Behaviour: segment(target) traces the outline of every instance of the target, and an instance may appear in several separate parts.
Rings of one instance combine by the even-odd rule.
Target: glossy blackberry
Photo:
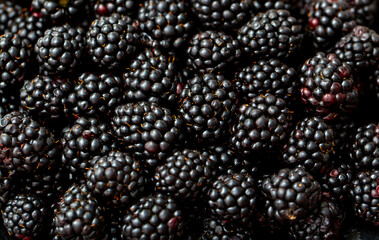
[[[379,170],[379,123],[371,123],[357,129],[353,136],[351,147],[349,154],[350,158],[355,169],[360,171],[369,170]]]
[[[187,84],[182,91],[180,95],[179,106],[179,111],[183,120],[187,127],[187,131],[195,141],[203,143],[211,143],[218,140],[226,135],[237,107],[236,105],[237,97],[232,82],[226,79],[221,75],[216,75],[209,73],[202,75],[197,75],[192,79],[188,80]]]
[[[244,23],[249,19],[251,15],[252,1],[239,0],[213,1],[191,0],[192,6],[192,10],[205,28],[226,31],[230,31],[237,30],[240,25]]]
[[[170,103],[174,103],[176,91],[176,86],[178,82],[176,68],[175,57],[168,54],[166,54],[158,49],[154,49],[146,48],[134,58],[124,74],[123,75],[125,90],[124,98],[129,102],[144,101],[155,102],[165,104]]]
[[[184,0],[146,0],[144,3],[139,9],[137,18],[139,23],[139,27],[147,39],[147,44],[153,47],[174,48],[178,48],[182,46],[188,37],[193,24],[188,13],[189,9],[188,2]]]
[[[27,239],[38,238],[44,226],[44,220],[46,212],[46,209],[42,201],[38,198],[32,195],[18,194],[13,197],[8,201],[2,214],[2,218],[6,229],[9,235],[18,239]]]
[[[206,218],[203,222],[203,233],[200,238],[195,239],[202,240],[231,240],[229,239],[238,240],[250,240],[254,239],[253,230],[248,227],[229,221],[222,220],[217,218]]]
[[[85,185],[80,185],[74,184],[66,191],[55,210],[53,222],[56,233],[62,237],[62,239],[101,239],[104,233],[105,226],[104,209],[99,204],[93,195]]]
[[[252,18],[252,19],[239,29],[237,37],[244,51],[256,59],[263,58],[286,58],[294,54],[302,46],[303,35],[301,26],[295,18],[291,16],[290,12],[286,10],[276,10],[272,9],[265,12],[260,13]]]
[[[354,14],[355,15],[355,19],[358,25],[364,25],[369,27],[373,27],[376,17],[377,12],[378,14],[378,2],[374,0],[350,0],[351,10]]]
[[[249,66],[243,68],[235,73],[233,82],[235,85],[239,93],[249,98],[253,98],[258,96],[261,94],[270,93],[277,97],[283,98],[284,100],[288,100],[294,98],[296,87],[296,81],[295,77],[297,76],[295,69],[289,67],[284,63],[279,60],[272,58],[268,59],[264,59],[250,63]]]
[[[350,191],[351,199],[353,203],[353,209],[356,216],[365,221],[371,223],[375,225],[379,225],[379,211],[378,207],[379,201],[379,170],[373,170],[371,171],[363,172],[359,172],[354,178],[352,182],[352,187]]]
[[[29,173],[37,169],[49,169],[57,163],[56,158],[59,152],[57,141],[55,139],[48,129],[40,125],[29,117],[19,112],[12,112],[3,117],[0,122],[0,153],[1,167],[8,169],[10,171],[24,172]]]
[[[196,72],[205,73],[212,73],[225,72],[227,68],[232,66],[237,63],[241,55],[241,50],[238,41],[234,40],[231,36],[224,33],[211,30],[207,30],[207,31],[199,33],[193,36],[189,43],[189,47],[187,50],[188,57],[187,62],[187,66],[192,70]]]
[[[89,168],[91,159],[96,156],[100,155],[104,155],[110,152],[113,147],[113,134],[111,128],[107,124],[100,122],[94,118],[87,118],[83,117],[76,120],[72,126],[64,129],[62,133],[63,136],[61,140],[63,148],[62,161],[66,168],[72,173],[77,176],[84,172]]]
[[[286,101],[283,99],[270,94],[265,94],[252,99],[250,103],[241,105],[237,116],[234,123],[231,128],[231,135],[230,142],[232,147],[237,151],[246,155],[250,153],[271,150],[269,151],[275,150],[278,146],[287,136],[292,118],[292,114],[288,109]]]
[[[320,184],[303,168],[297,168],[291,169],[285,168],[278,171],[278,173],[273,174],[269,177],[264,179],[262,183],[262,191],[266,200],[266,209],[269,217],[283,224],[287,223],[296,222],[303,219],[315,209],[318,207],[321,201],[321,191]]]
[[[334,152],[334,132],[332,128],[321,119],[317,117],[307,117],[298,123],[295,129],[291,133],[287,143],[284,147],[283,157],[285,164],[296,166],[302,166],[308,171],[314,174],[318,174],[326,168],[331,165]]]
[[[349,1],[341,0],[317,0],[311,3],[310,10],[308,13],[308,26],[313,42],[314,46],[319,49],[324,49],[331,46],[343,36],[350,32],[356,25],[355,17],[353,13],[350,9]]]
[[[19,82],[23,81],[26,70],[27,63],[29,59],[29,55],[26,46],[21,37],[16,34],[7,33],[0,36],[0,89],[12,86],[16,86]]]
[[[126,15],[131,16],[135,14],[139,5],[140,0],[97,0],[93,1],[92,6],[93,10],[97,16],[108,16],[117,13],[121,15]]]
[[[334,49],[335,54],[343,61],[347,63],[355,72],[361,72],[368,68],[376,65],[379,58],[379,35],[373,30],[367,27],[363,26],[356,26],[350,33],[343,37],[335,44]]]
[[[325,175],[320,182],[323,194],[324,197],[328,199],[332,199],[337,202],[342,203],[349,198],[349,192],[351,188],[351,184],[353,176],[353,172],[351,166],[347,164],[342,163],[333,168],[328,169]]]
[[[122,148],[129,152],[133,153],[135,157],[140,159],[149,166],[155,166],[168,156],[171,152],[179,137],[181,129],[180,121],[175,118],[169,109],[160,106],[155,103],[140,102],[138,103],[131,103],[117,107],[111,122],[115,134]]]
[[[22,9],[22,7],[16,4],[14,1],[7,0],[3,2],[0,2],[0,35],[4,34],[4,33],[13,23],[18,16],[21,15]]]
[[[18,103],[19,99],[15,96],[18,94],[11,91],[10,92],[8,91],[12,89],[0,89],[0,119],[10,112],[16,111],[18,107]]]
[[[35,45],[35,51],[37,60],[40,65],[40,72],[45,73],[52,76],[68,74],[72,72],[79,67],[84,56],[85,33],[83,29],[79,28],[73,28],[68,25],[61,26],[53,27],[45,31],[43,36],[40,37]]]
[[[122,16],[118,14],[114,14],[113,16],[101,17],[94,20],[89,28],[86,41],[87,41],[88,53],[93,62],[99,66],[111,70],[116,69],[123,65],[128,58],[136,51],[136,41],[138,37],[136,32],[136,28],[133,24],[132,19],[127,16]]]

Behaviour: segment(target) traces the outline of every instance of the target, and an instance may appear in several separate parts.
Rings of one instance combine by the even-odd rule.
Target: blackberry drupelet
[[[203,232],[200,238],[195,238],[198,240],[231,240],[229,239],[238,240],[250,240],[255,239],[252,229],[248,227],[229,221],[222,220],[217,218],[206,218],[203,222]]]
[[[328,199],[332,199],[333,201],[337,201],[338,203],[342,203],[349,199],[349,192],[351,188],[351,184],[353,176],[353,172],[350,165],[342,163],[333,168],[327,170],[326,175],[321,179],[320,183],[324,198]]]
[[[187,57],[187,66],[193,71],[203,73],[221,73],[226,71],[227,67],[231,67],[236,64],[241,56],[241,51],[240,46],[237,40],[234,40],[231,36],[224,33],[211,30],[206,30],[208,31],[201,32],[193,36],[189,43],[189,47],[187,50],[188,59]]]
[[[67,25],[53,27],[45,31],[43,36],[39,38],[34,48],[37,60],[40,65],[40,72],[52,76],[63,75],[71,73],[79,67],[83,59],[85,53],[84,49],[85,41],[85,31],[81,28],[73,28]]]
[[[2,214],[4,225],[7,230],[9,235],[18,239],[38,239],[44,226],[44,221],[47,209],[42,201],[38,198],[32,195],[22,194],[17,194],[8,201]]]
[[[131,103],[117,107],[111,122],[113,129],[122,149],[134,154],[135,157],[143,161],[143,163],[149,166],[154,167],[165,159],[171,152],[174,146],[177,142],[181,133],[181,121],[174,116],[169,109],[162,107],[155,103],[141,102],[137,103]]]
[[[321,191],[320,184],[303,168],[297,168],[291,169],[285,168],[278,171],[279,172],[264,179],[262,183],[262,191],[266,200],[266,209],[269,217],[283,224],[297,222],[301,219],[303,219],[315,209],[318,207],[321,201]]]
[[[95,12],[96,16],[108,16],[117,13],[117,14],[131,16],[135,14],[139,5],[140,0],[96,0],[91,3],[92,5],[93,11]]]
[[[193,78],[189,80],[180,94],[179,107],[179,111],[183,120],[186,125],[187,131],[196,142],[201,143],[212,143],[220,139],[226,135],[237,107],[237,96],[234,90],[234,87],[231,81],[227,80],[224,76],[209,73],[202,75],[197,75]]]
[[[290,12],[286,10],[276,10],[272,9],[265,12],[261,12],[239,29],[237,38],[241,45],[244,52],[251,55],[254,59],[267,58],[287,58],[295,53],[301,48],[303,38],[303,34],[301,26],[295,18],[291,16]]]
[[[128,239],[180,239],[183,234],[184,217],[182,212],[179,208],[179,206],[172,198],[159,194],[155,196],[150,196],[142,198],[128,209],[123,219],[122,230],[123,238]]]
[[[13,1],[7,0],[0,2],[0,35],[4,34],[7,29],[11,26],[17,17],[21,15],[22,11],[22,7],[18,5]]]
[[[128,204],[132,200],[139,196],[144,190],[144,186],[146,181],[140,161],[135,159],[127,153],[113,151],[104,156],[95,156],[91,161],[90,166],[85,175],[87,180],[86,183],[89,190],[91,191],[104,201],[109,202],[111,201],[116,206],[123,204]]]
[[[350,10],[354,13],[355,17],[355,19],[358,25],[364,25],[372,28],[375,22],[376,15],[378,12],[378,2],[374,0],[350,0],[351,9]]]
[[[285,164],[296,166],[301,166],[313,174],[319,174],[332,164],[332,157],[334,153],[334,132],[332,128],[321,119],[317,117],[306,117],[298,123],[296,127],[291,133],[287,143],[284,147],[283,157]]]
[[[19,102],[19,99],[15,96],[17,96],[17,93],[13,92],[11,89],[7,88],[8,89],[0,89],[0,119],[9,113],[17,110]]]

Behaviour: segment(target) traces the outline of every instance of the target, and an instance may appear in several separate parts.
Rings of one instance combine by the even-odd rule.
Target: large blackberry
[[[126,214],[123,218],[122,230],[123,236],[126,239],[178,239],[182,236],[183,232],[184,217],[176,202],[170,198],[159,194],[156,196],[151,196],[142,198],[128,209]]]
[[[197,75],[192,79],[190,79],[180,95],[179,105],[179,110],[187,128],[187,131],[195,141],[203,143],[211,143],[218,140],[226,135],[233,116],[236,109],[237,96],[235,92],[232,82],[226,79],[221,75],[216,75],[210,73],[202,75]]]
[[[42,230],[44,226],[44,220],[46,213],[46,209],[42,201],[38,198],[32,195],[22,194],[18,194],[13,197],[8,201],[2,214],[2,218],[9,235],[14,237],[18,239],[38,239]]]
[[[15,96],[18,94],[11,91],[10,92],[8,91],[12,89],[7,88],[9,89],[0,89],[0,119],[9,113],[17,110],[18,106],[18,101],[19,99]]]
[[[146,36],[147,44],[154,47],[172,48],[171,47],[177,48],[181,47],[187,38],[192,27],[192,22],[189,17],[188,10],[188,4],[186,0],[145,0],[143,5],[139,8],[138,17],[139,27]]]
[[[306,117],[297,124],[296,128],[292,131],[287,143],[284,147],[283,158],[286,164],[305,167],[304,168],[314,174],[318,174],[327,169],[324,169],[331,165],[332,158],[334,151],[334,132],[332,128],[321,119],[317,117]]]
[[[350,0],[351,10],[354,14],[355,15],[355,19],[358,25],[363,25],[371,27],[373,27],[378,11],[378,2],[375,0]]]
[[[180,135],[181,121],[173,116],[170,110],[160,106],[155,103],[141,102],[137,103],[130,103],[116,108],[112,122],[113,129],[123,149],[134,154],[134,156],[142,160],[150,166],[155,166],[164,159],[166,158],[173,148]]]
[[[252,99],[251,103],[240,105],[239,112],[235,121],[231,128],[231,136],[230,141],[233,148],[241,153],[246,155],[250,153],[269,150],[275,150],[282,141],[286,138],[292,119],[292,114],[288,109],[286,101],[283,99],[270,94],[265,94]]]
[[[0,2],[0,35],[2,35],[13,23],[18,16],[21,15],[22,9],[22,7],[16,4],[14,1],[7,0],[3,2]]]
[[[229,221],[222,220],[217,218],[206,218],[203,222],[203,232],[200,238],[195,238],[198,240],[231,240],[229,239],[238,240],[250,240],[255,239],[252,229],[243,225]]]
[[[285,168],[263,180],[262,185],[262,190],[265,197],[268,216],[273,219],[285,224],[286,223],[296,222],[306,217],[311,211],[319,206],[321,199],[321,189],[319,183],[307,172],[302,168],[297,168],[291,169]]]
[[[301,26],[295,18],[291,16],[289,11],[285,10],[276,10],[272,9],[265,12],[259,13],[243,26],[239,30],[237,37],[244,51],[256,59],[272,57],[277,58],[286,58],[294,54],[302,46],[303,35]]]
[[[96,0],[91,2],[93,9],[93,10],[97,16],[107,16],[111,15],[115,13],[122,15],[126,15],[131,16],[136,12],[138,5],[139,7],[139,2],[141,2],[141,0]]]
[[[73,28],[68,25],[61,26],[53,27],[45,31],[43,36],[40,37],[35,45],[35,51],[37,59],[40,65],[40,72],[53,76],[67,74],[73,72],[78,67],[79,67],[84,56],[85,33],[83,29],[79,28]]]
[[[98,66],[113,70],[121,66],[136,50],[136,40],[138,40],[138,36],[136,32],[136,28],[133,24],[132,19],[127,16],[120,16],[118,13],[107,17],[101,17],[93,21],[87,33],[87,42],[88,52],[93,62],[95,62]]]
[[[187,51],[188,57],[187,64],[193,71],[198,72],[204,73],[208,72],[212,73],[225,72],[228,66],[232,66],[237,63],[241,55],[240,45],[239,47],[238,41],[234,40],[230,35],[227,35],[222,32],[207,30],[208,31],[197,33],[199,34],[194,35],[189,43],[189,47]]]
[[[328,199],[332,199],[338,202],[342,203],[349,198],[349,192],[351,188],[351,184],[353,176],[353,173],[350,165],[343,163],[333,168],[328,169],[324,177],[320,181],[323,194],[324,197]]]

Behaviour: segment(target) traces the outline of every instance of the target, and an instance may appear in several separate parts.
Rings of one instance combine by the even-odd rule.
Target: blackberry
[[[350,6],[347,1],[343,0],[317,0],[312,2],[308,14],[308,27],[313,41],[313,45],[319,49],[325,49],[331,46],[340,39],[340,38],[348,33],[356,26],[355,17],[353,13],[350,9]]]
[[[254,239],[253,231],[247,227],[230,221],[227,221],[216,218],[206,218],[203,222],[203,233],[200,238],[195,239],[202,240],[231,240],[229,239],[237,240],[241,239],[242,240],[249,240]]]
[[[22,7],[16,4],[14,1],[7,0],[3,2],[0,2],[0,35],[4,34],[6,30],[10,27],[18,16],[21,15],[22,9]]]
[[[307,172],[302,168],[297,168],[291,169],[286,168],[279,170],[277,174],[273,174],[269,177],[264,179],[262,183],[262,191],[266,200],[266,209],[269,217],[283,224],[287,223],[296,222],[303,219],[315,209],[321,203],[321,191],[320,184]]]
[[[9,88],[7,89],[0,89],[0,119],[10,112],[16,111],[18,107],[18,103],[19,99],[16,97],[16,93],[12,93],[14,92],[10,89]]]
[[[358,106],[358,91],[354,80],[348,65],[340,61],[335,54],[330,54],[318,53],[316,56],[309,59],[303,64],[300,71],[301,73],[300,81],[301,85],[300,87],[301,99],[306,108],[306,110],[324,118],[326,120],[330,120],[340,115],[345,115],[352,112]]]
[[[236,88],[240,94],[249,98],[250,99],[258,96],[261,94],[270,93],[277,97],[283,98],[284,100],[288,100],[294,98],[296,86],[296,80],[295,78],[297,75],[295,70],[279,60],[272,58],[268,59],[264,59],[250,63],[249,66],[243,68],[235,73],[233,83],[235,84]]]
[[[35,51],[37,60],[40,65],[40,71],[52,76],[68,74],[72,72],[79,67],[84,56],[85,33],[83,29],[79,28],[73,28],[67,25],[53,27],[45,31],[43,36],[40,37],[35,45]]]
[[[349,152],[350,159],[352,163],[356,170],[360,171],[369,170],[379,170],[379,123],[371,123],[360,127],[359,127],[353,137],[350,151]]]
[[[300,3],[302,1],[292,0],[254,0],[252,1],[253,11],[254,13],[265,12],[270,9],[278,9],[276,10],[282,9],[289,10],[287,11],[293,12],[297,11]]]
[[[147,44],[153,47],[174,48],[178,48],[182,46],[188,37],[192,27],[192,23],[189,17],[189,9],[187,1],[183,0],[146,0],[139,9],[137,18],[139,23],[139,27],[147,39]]]
[[[330,125],[332,128],[334,132],[334,138],[335,146],[334,148],[336,157],[339,158],[340,162],[346,162],[347,157],[348,159],[349,146],[352,141],[353,134],[356,130],[358,128],[356,122],[348,118],[346,119],[338,118],[334,120],[336,121],[332,121]]]
[[[144,191],[145,179],[143,172],[143,168],[138,160],[133,159],[130,155],[125,153],[113,151],[104,156],[95,156],[91,161],[90,166],[86,174],[87,181],[86,182],[88,189],[103,199],[114,202],[113,203],[117,206],[121,204],[126,204],[138,196]]]
[[[222,32],[219,32],[211,30],[207,30],[207,31],[199,33],[193,36],[189,43],[189,47],[187,50],[188,57],[187,62],[187,66],[192,70],[196,72],[205,73],[212,73],[225,72],[228,66],[232,66],[237,63],[241,55],[240,47],[238,41],[234,40],[230,35],[227,35]]]
[[[26,70],[26,68],[29,58],[29,54],[27,50],[26,46],[21,37],[16,34],[7,33],[0,36],[0,89],[12,86],[16,86],[19,82],[23,81]]]
[[[276,10],[272,9],[265,12],[260,13],[252,18],[252,19],[240,28],[238,32],[237,38],[241,45],[243,51],[249,54],[255,59],[264,58],[286,58],[294,54],[302,46],[303,35],[301,26],[295,18],[291,16],[290,12],[286,10]]]
[[[39,237],[44,226],[44,220],[46,212],[46,209],[42,201],[33,195],[19,194],[13,197],[8,201],[2,214],[4,225],[7,230],[9,235],[18,239],[30,239]]]
[[[379,201],[379,170],[371,170],[373,171],[360,172],[355,176],[352,182],[352,187],[350,191],[351,199],[353,203],[353,209],[356,216],[367,222],[377,225],[379,224],[379,211],[378,207]]]
[[[129,152],[133,153],[135,157],[142,160],[146,164],[152,167],[155,166],[170,154],[180,135],[181,127],[180,121],[173,116],[170,110],[160,106],[155,103],[140,102],[138,103],[131,103],[117,107],[111,122],[116,136],[122,148]]]
[[[221,75],[216,75],[209,73],[202,75],[198,75],[188,81],[187,84],[180,94],[179,106],[179,111],[185,124],[186,124],[187,130],[196,141],[203,143],[211,143],[220,139],[225,136],[230,125],[236,108],[237,98],[232,82],[226,79]]]
[[[222,219],[226,221],[238,222],[247,224],[254,213],[256,202],[257,194],[254,180],[248,173],[230,173],[232,174],[221,175],[215,180],[209,188],[207,195],[208,208],[212,216]]]
[[[15,174],[11,173],[7,173],[9,172],[5,169],[0,168],[0,210],[2,210],[4,209],[6,204],[8,201],[12,196],[12,195],[16,190],[17,185],[15,183],[15,178],[12,176]]]
[[[240,25],[245,23],[251,16],[252,1],[239,0],[213,1],[191,0],[192,6],[192,10],[196,16],[200,21],[205,28],[209,29],[213,29],[225,31],[231,31],[236,30]]]
[[[136,50],[136,41],[138,37],[136,30],[136,26],[133,25],[132,19],[127,16],[122,16],[115,14],[107,17],[101,17],[94,20],[89,28],[86,41],[87,41],[88,53],[93,62],[99,66],[111,70],[119,68]]]
[[[349,198],[349,192],[351,188],[351,184],[353,176],[353,172],[350,165],[343,163],[335,167],[327,170],[325,177],[324,176],[320,182],[324,198],[331,199],[340,203],[342,203]]]
[[[288,109],[286,101],[283,99],[270,94],[265,94],[252,99],[250,103],[241,105],[237,116],[234,123],[231,128],[231,135],[230,142],[232,147],[236,150],[245,155],[255,152],[265,151],[268,150],[272,151],[286,138],[292,118],[292,114]]]
[[[351,10],[354,14],[358,25],[363,25],[371,27],[373,27],[375,21],[376,15],[378,12],[378,5],[377,1],[373,0],[350,0]]]
[[[307,117],[298,123],[295,129],[291,133],[287,143],[284,147],[283,158],[285,163],[289,165],[302,166],[308,171],[314,174],[318,174],[324,171],[327,167],[331,165],[334,152],[334,132],[332,128],[321,119],[317,117]]]
[[[142,198],[128,209],[127,212],[123,218],[122,227],[123,238],[128,239],[180,239],[183,233],[184,216],[177,203],[171,198],[159,194],[156,196],[151,196]]]
[[[105,225],[104,210],[99,204],[93,195],[85,185],[81,185],[73,184],[66,192],[58,204],[54,214],[53,225],[57,234],[59,235],[64,239],[100,239],[104,234]]]
[[[126,15],[131,16],[135,14],[133,13],[136,13],[140,0],[97,0],[93,1],[92,6],[93,10],[97,16],[107,16],[111,15],[115,13],[122,15]]]

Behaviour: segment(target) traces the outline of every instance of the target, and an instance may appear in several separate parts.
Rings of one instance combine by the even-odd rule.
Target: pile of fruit
[[[191,240],[262,239],[339,239],[346,235],[357,221],[374,229],[379,227],[379,33],[379,0],[60,0],[0,0],[0,194],[1,224],[11,239],[98,240],[136,239],[141,240],[187,239]]]

